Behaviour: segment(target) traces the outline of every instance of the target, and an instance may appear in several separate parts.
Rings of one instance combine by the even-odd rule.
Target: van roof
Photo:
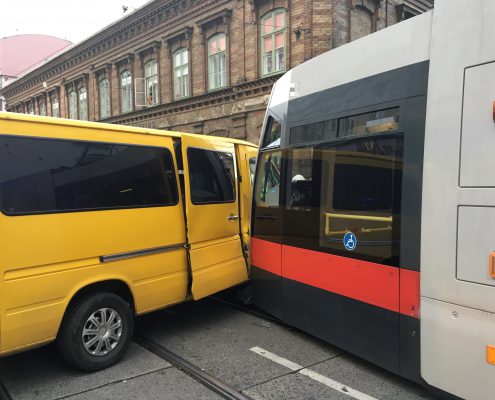
[[[80,127],[85,128],[102,129],[110,131],[116,131],[130,133],[152,135],[160,136],[177,137],[179,138],[183,136],[202,137],[206,135],[180,132],[155,129],[136,127],[131,126],[105,123],[88,121],[73,120],[62,118],[58,118],[7,112],[0,112],[0,120],[10,120],[41,123],[52,125],[58,125]],[[244,140],[221,137],[221,139],[234,144],[241,144],[253,147],[258,147],[254,144]]]

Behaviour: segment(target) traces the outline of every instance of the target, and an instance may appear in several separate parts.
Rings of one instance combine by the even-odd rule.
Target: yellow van
[[[0,357],[57,340],[63,359],[80,370],[93,371],[110,366],[121,358],[132,338],[134,315],[139,315],[191,299],[196,300],[247,280],[251,189],[250,163],[256,155],[256,146],[239,140],[87,122],[5,113],[0,113],[0,275]]]

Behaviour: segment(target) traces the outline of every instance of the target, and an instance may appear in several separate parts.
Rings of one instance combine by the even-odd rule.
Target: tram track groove
[[[12,398],[10,395],[10,394],[1,380],[0,381],[0,400],[12,400]]]
[[[228,400],[255,400],[252,398],[244,394],[215,377],[199,368],[163,346],[139,333],[134,334],[134,341],[157,356],[168,362],[173,366],[179,369],[209,389]]]

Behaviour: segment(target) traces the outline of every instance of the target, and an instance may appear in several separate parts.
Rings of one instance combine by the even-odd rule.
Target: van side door
[[[247,269],[240,237],[238,180],[235,148],[233,144],[214,139],[189,136],[183,135],[182,140],[182,152],[184,163],[185,197],[188,243],[190,247],[190,260],[192,279],[192,295],[194,299],[199,299],[247,280]]]
[[[239,198],[240,204],[240,225],[242,242],[245,252],[246,258],[249,263],[250,233],[252,198],[252,189],[254,178],[255,166],[257,154],[257,148],[245,145],[236,145],[237,150],[238,170],[241,177],[238,185],[240,194]]]

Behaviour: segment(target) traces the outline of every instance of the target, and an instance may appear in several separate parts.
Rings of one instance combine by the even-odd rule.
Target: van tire
[[[103,292],[88,294],[71,304],[66,312],[57,339],[57,344],[62,358],[70,365],[78,370],[90,372],[101,370],[117,363],[129,347],[133,335],[134,321],[132,310],[130,305],[120,297],[112,293]],[[83,336],[83,331],[90,334]]]

